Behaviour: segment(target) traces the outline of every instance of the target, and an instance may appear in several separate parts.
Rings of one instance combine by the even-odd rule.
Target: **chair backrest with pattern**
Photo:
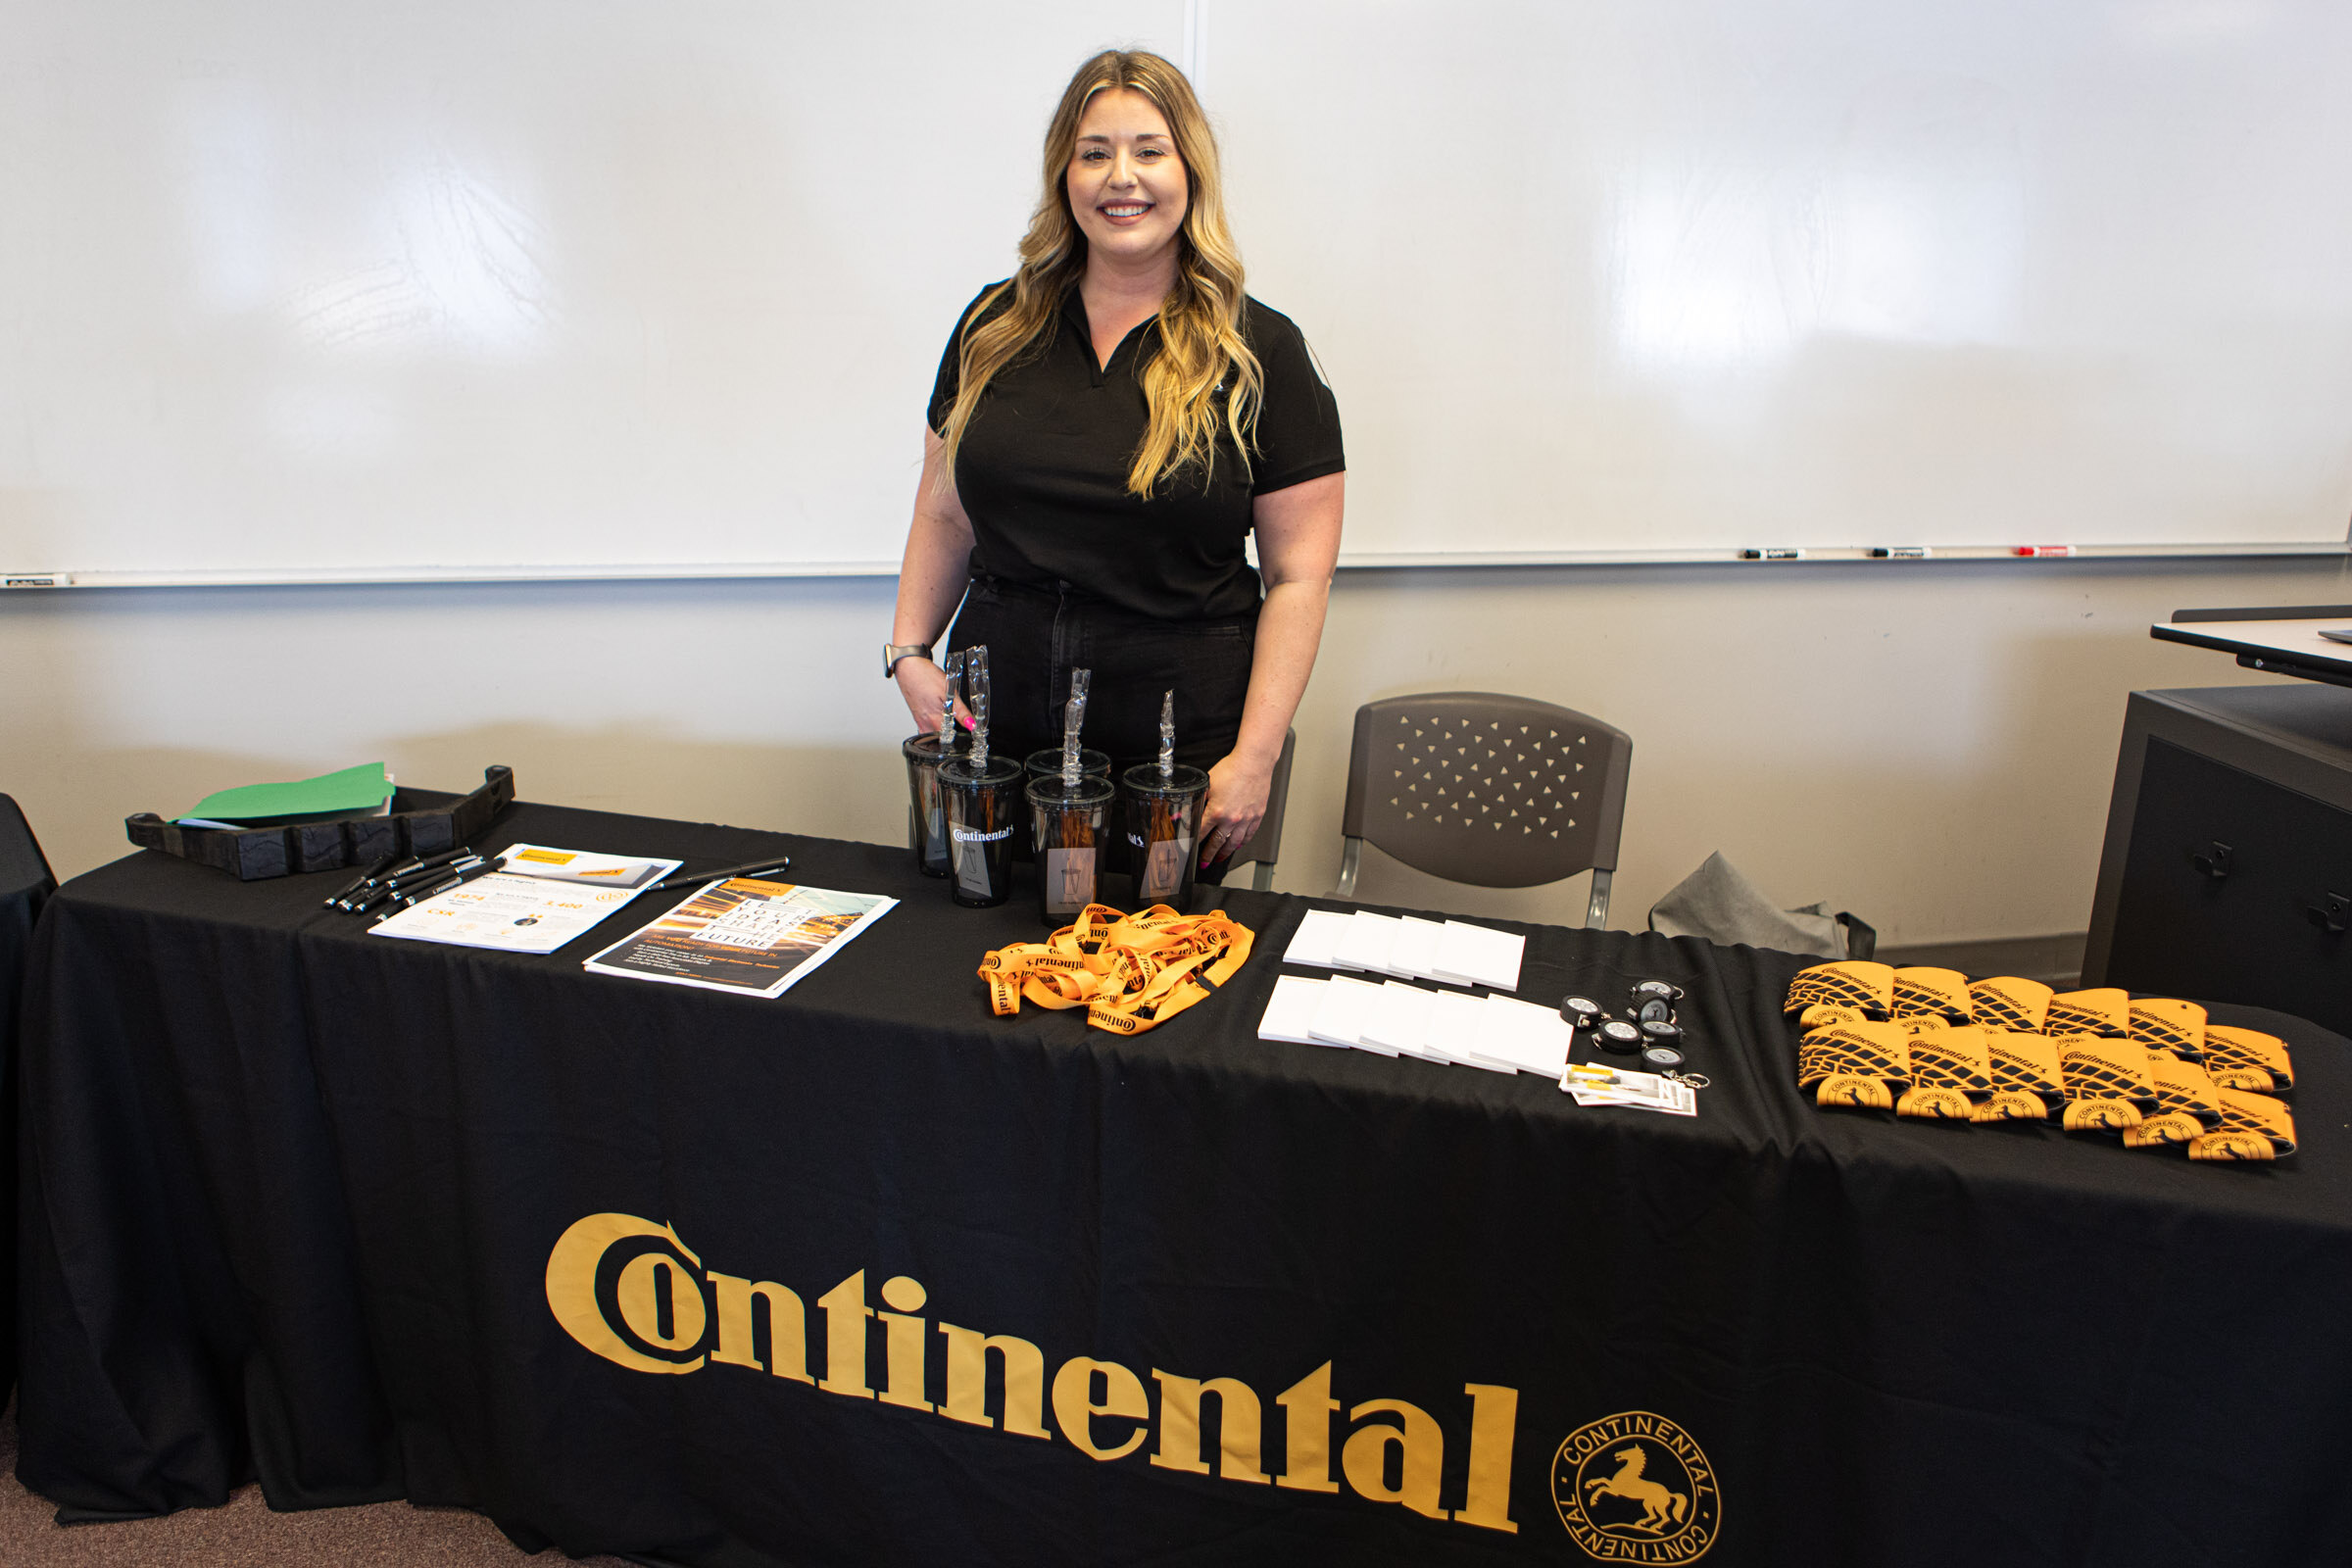
[[[1343,831],[1424,872],[1482,887],[1523,887],[1546,883],[1591,870],[1614,872],[1621,834],[1632,745],[1627,734],[1592,716],[1550,703],[1493,693],[1443,693],[1398,697],[1365,705],[1356,711]]]

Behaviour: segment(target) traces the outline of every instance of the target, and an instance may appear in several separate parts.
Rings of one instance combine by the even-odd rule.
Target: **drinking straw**
[[[1066,790],[1074,791],[1080,780],[1080,734],[1091,679],[1091,669],[1080,668],[1072,670],[1065,713],[1061,760],[1061,778]]]
[[[959,650],[950,654],[944,666],[947,679],[938,733],[938,742],[943,759],[953,745],[957,686],[964,670],[965,653]]]
[[[965,701],[973,719],[970,751],[972,767],[983,772],[989,760],[990,684],[987,647],[981,644],[966,651],[964,679]]]
[[[1174,727],[1173,705],[1174,691],[1170,689],[1164,693],[1160,720],[1160,746],[1158,756],[1158,769],[1164,781],[1172,777],[1174,762]]]

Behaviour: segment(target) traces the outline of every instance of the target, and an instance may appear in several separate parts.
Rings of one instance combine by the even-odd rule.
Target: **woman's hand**
[[[1345,475],[1334,473],[1255,497],[1252,515],[1266,596],[1258,617],[1249,688],[1235,751],[1211,768],[1208,798],[1203,813],[1201,865],[1229,859],[1253,838],[1262,821],[1287,732],[1313,664],[1324,619],[1341,532]]]
[[[1203,867],[1228,859],[1254,837],[1266,811],[1271,786],[1271,768],[1251,765],[1234,752],[1216,762],[1209,770],[1208,792],[1201,818],[1200,865]]]
[[[935,645],[947,636],[951,617],[964,593],[973,542],[972,528],[951,482],[945,480],[945,440],[925,427],[923,468],[903,560],[889,643],[894,646]],[[891,672],[920,733],[937,731],[946,685],[946,673],[933,659],[908,657],[898,661]],[[958,704],[957,714],[965,729],[971,726],[970,714]]]
[[[913,718],[916,732],[936,732],[948,684],[946,674],[935,662],[927,658],[908,657],[900,660],[894,667],[893,676]],[[956,710],[958,723],[967,730],[972,727],[973,720],[967,709],[958,700]]]

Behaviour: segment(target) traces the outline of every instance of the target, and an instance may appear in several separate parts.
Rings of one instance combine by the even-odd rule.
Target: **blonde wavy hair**
[[[1176,278],[1158,310],[1159,349],[1141,372],[1150,417],[1127,475],[1127,492],[1145,498],[1187,467],[1199,464],[1204,480],[1213,472],[1218,425],[1217,389],[1232,374],[1222,416],[1247,472],[1263,390],[1262,367],[1243,336],[1244,270],[1224,214],[1220,164],[1212,131],[1187,78],[1165,58],[1142,51],[1104,51],[1086,62],[1071,79],[1049,125],[1044,147],[1044,190],[1019,248],[1020,264],[1014,275],[980,298],[965,320],[976,321],[1009,293],[1007,307],[968,331],[960,351],[958,391],[946,421],[943,480],[952,473],[960,442],[992,379],[1007,366],[1040,353],[1050,340],[1064,297],[1083,275],[1089,247],[1070,211],[1065,182],[1086,106],[1099,91],[1126,89],[1141,93],[1160,109],[1189,180],[1190,200],[1179,236]]]

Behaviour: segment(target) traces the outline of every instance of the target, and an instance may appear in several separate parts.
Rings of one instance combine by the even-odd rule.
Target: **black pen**
[[[401,877],[414,875],[413,862],[408,858],[395,857],[398,863],[387,870],[381,864],[358,884],[340,894],[331,902],[331,906],[349,912],[358,912],[385,890],[398,882]]]
[[[404,867],[394,874],[395,879],[414,879],[417,872],[431,870],[458,860],[472,857],[475,853],[467,846],[458,846],[430,857],[418,858],[414,866]]]
[[[362,882],[338,895],[329,903],[356,914],[374,902],[372,893],[405,881],[413,884],[420,875],[472,855],[470,849],[461,846],[428,858],[395,857],[396,864],[379,863]],[[368,895],[354,899],[356,893]]]
[[[726,868],[704,872],[676,874],[657,883],[647,891],[658,892],[723,879],[790,868],[792,862],[789,856],[775,856]]]
[[[397,891],[405,888],[411,890],[421,884],[437,881],[452,872],[468,869],[482,863],[485,858],[470,853],[440,864],[414,871],[408,871],[387,879],[387,885]]]
[[[381,858],[357,879],[323,901],[325,906],[332,907],[346,900],[353,894],[368,886],[401,858],[395,854]]]
[[[366,913],[392,896],[393,888],[387,883],[367,890],[362,894],[344,902],[342,906],[347,912],[357,915]]]
[[[406,895],[416,895],[419,881],[437,884],[446,882],[452,871],[472,871],[486,864],[503,865],[503,858],[487,862],[475,858],[455,862],[424,873],[403,872],[403,878],[391,878],[345,906],[350,913],[365,914],[389,901],[398,902]]]
[[[413,907],[418,904],[452,890],[500,868],[503,863],[502,859],[483,861],[472,865],[428,888],[404,895],[395,895],[390,902],[401,908]],[[398,909],[388,908],[378,916],[378,920],[390,918]]]

